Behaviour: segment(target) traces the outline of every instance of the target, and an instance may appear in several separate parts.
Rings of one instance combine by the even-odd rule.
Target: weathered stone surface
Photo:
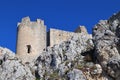
[[[77,69],[73,69],[73,70],[68,72],[67,74],[68,80],[87,80],[83,73],[81,73],[83,72]]]
[[[94,68],[91,72],[92,75],[98,75],[102,74],[102,67],[98,64],[96,64],[93,66]]]
[[[70,70],[73,68],[75,68],[75,72],[74,70],[72,71],[76,73],[76,69],[79,69],[85,66],[86,65],[83,58],[85,57],[81,54],[85,52],[89,52],[87,51],[93,50],[94,46],[93,44],[91,35],[82,33],[80,34],[75,34],[72,38],[67,41],[62,42],[61,44],[55,45],[52,47],[48,47],[46,52],[43,52],[38,58],[36,62],[37,66],[38,64],[37,69],[39,77],[43,79],[44,77],[47,80],[47,79],[51,79],[52,78],[53,80],[57,78],[54,76],[54,77],[53,79],[53,75],[55,75],[58,77],[63,78],[66,80],[67,79],[67,75],[66,75],[69,71]],[[78,76],[77,74],[73,75],[75,76],[74,79],[73,78],[69,80],[80,80],[78,79],[81,77],[85,75]],[[82,70],[79,70],[77,71],[81,73],[79,74],[83,74],[80,72]],[[84,78],[83,80],[85,80]],[[62,77],[63,76],[65,77]]]
[[[25,65],[22,64],[21,60],[19,60],[16,56],[15,58],[15,54],[9,50],[5,48],[0,47],[0,80],[34,80],[35,78],[32,74],[29,67]]]
[[[98,63],[100,63],[102,65],[103,69],[107,71],[109,75],[116,79],[118,78],[119,75],[120,77],[120,65],[119,67],[120,63],[120,45],[119,47],[120,41],[120,13],[118,13],[114,15],[108,20],[101,20],[93,29],[93,37],[95,48],[95,56],[97,57]]]
[[[17,57],[19,57],[22,61],[22,62],[26,63],[27,62],[31,62],[35,60],[39,55],[39,53],[43,51],[46,47],[46,26],[44,25],[44,21],[39,19],[36,20],[38,21],[30,21],[30,18],[29,17],[26,17],[22,18],[22,19],[21,23],[18,24],[17,31],[18,31],[17,34],[18,32],[17,37],[17,42],[16,53]]]
[[[93,29],[93,36],[87,33],[85,27],[79,29],[83,32],[72,34],[71,37],[66,41],[61,41],[61,43],[54,45],[51,47],[47,47],[46,51],[44,50],[39,56],[35,61],[36,62],[26,62],[25,64],[23,60],[23,62],[17,57],[16,57],[14,53],[9,50],[5,48],[0,47],[0,80],[119,80],[120,78],[120,29],[120,12],[109,18],[111,19],[107,20],[101,20]],[[22,22],[27,22],[23,25],[29,24],[30,22],[29,18],[25,18]],[[37,20],[36,24],[37,23],[39,23],[43,24],[44,23],[40,21],[42,20]],[[67,36],[62,36],[65,37]]]
[[[87,30],[85,26],[79,26],[75,31],[75,33],[83,33],[88,34]]]
[[[80,26],[74,31],[76,32],[71,32],[62,30],[56,29],[51,28],[47,35],[47,39],[48,37],[47,42],[48,46],[52,46],[51,47],[56,44],[60,44],[61,42],[66,41],[69,39],[71,39],[72,36],[77,34],[81,33],[84,34],[82,33],[87,34],[88,34],[87,30],[85,26]]]

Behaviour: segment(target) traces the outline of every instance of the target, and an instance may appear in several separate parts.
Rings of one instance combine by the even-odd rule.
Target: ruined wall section
[[[51,47],[56,44],[58,44],[64,41],[66,41],[71,38],[74,34],[78,34],[77,33],[65,31],[56,29],[50,29],[49,34],[50,38],[49,36],[50,43],[49,44]]]
[[[78,33],[83,33],[88,34],[87,30],[85,26],[78,26],[76,30],[73,32]]]
[[[26,18],[23,18],[21,23],[18,23],[18,29],[17,44],[16,53],[18,57],[22,59],[23,62],[30,62],[36,59],[40,54],[40,52],[42,52],[46,47],[46,26],[44,25],[44,21],[43,21],[39,19],[36,20],[38,21],[32,22],[30,21],[29,17],[24,17]]]

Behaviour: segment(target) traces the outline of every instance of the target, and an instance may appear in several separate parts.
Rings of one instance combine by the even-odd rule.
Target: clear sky
[[[22,17],[30,16],[28,17],[30,17],[32,21],[34,21],[38,18],[43,19],[45,22],[45,26],[46,24],[49,30],[50,27],[69,31],[74,31],[77,27],[79,25],[85,25],[87,28],[89,33],[93,32],[92,31],[92,28],[99,20],[104,19],[102,20],[107,19],[114,13],[118,12],[120,9],[120,0],[0,0],[0,46],[9,48],[10,49],[15,52],[16,42],[16,35],[17,23],[20,22]]]

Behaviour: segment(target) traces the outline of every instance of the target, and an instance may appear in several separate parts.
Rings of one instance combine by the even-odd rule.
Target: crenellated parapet
[[[21,58],[23,62],[30,62],[37,58],[38,55],[39,57],[40,52],[42,52],[46,47],[46,26],[44,25],[44,21],[40,19],[38,19],[35,21],[31,21],[29,17],[25,17],[24,19],[23,17],[20,23],[18,23],[18,28],[17,43],[17,47],[16,52],[17,56]]]
[[[71,38],[73,38],[71,37],[78,34],[82,34],[81,33],[86,35],[87,33],[88,35],[86,28],[83,26],[79,26],[76,30],[75,32],[63,31],[64,30],[54,29],[52,27],[48,33],[47,35],[46,32],[47,34],[46,27],[44,24],[44,21],[40,19],[38,19],[35,21],[31,21],[29,17],[25,17],[24,19],[23,17],[20,23],[18,23],[18,31],[17,42],[16,55],[22,59],[23,63],[34,61],[40,54],[42,51],[46,50],[46,47],[49,46],[51,47],[55,45],[55,44],[59,44],[64,41],[66,41]]]

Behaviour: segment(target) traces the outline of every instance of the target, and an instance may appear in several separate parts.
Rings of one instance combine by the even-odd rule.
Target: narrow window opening
[[[58,35],[61,36],[61,34]]]
[[[27,45],[27,53],[31,53],[31,45]]]

